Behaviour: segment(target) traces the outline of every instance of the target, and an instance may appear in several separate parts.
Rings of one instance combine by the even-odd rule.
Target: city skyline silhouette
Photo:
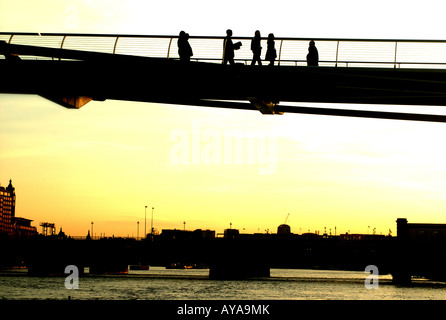
[[[0,180],[3,184],[12,178],[17,189],[18,215],[28,217],[36,222],[51,221],[69,234],[85,235],[93,220],[97,233],[124,235],[136,233],[136,222],[144,218],[144,206],[154,206],[156,226],[181,229],[185,220],[192,230],[212,225],[221,230],[232,223],[251,232],[276,228],[287,213],[291,213],[290,223],[294,231],[302,225],[304,229],[319,230],[326,225],[362,234],[368,225],[373,225],[384,234],[394,227],[395,218],[402,212],[412,221],[442,222],[444,152],[438,148],[435,139],[443,134],[443,124],[409,123],[384,120],[356,119],[285,114],[283,118],[269,118],[253,112],[117,101],[92,102],[73,113],[39,97],[16,95],[1,95],[1,128],[2,150]],[[56,6],[51,13],[54,18],[48,20],[32,19],[20,25],[2,13],[1,30],[52,32],[97,32],[178,34],[182,29],[191,34],[224,35],[229,27],[235,35],[251,37],[257,29],[265,37],[272,32],[275,36],[401,38],[441,38],[436,27],[414,29],[406,16],[400,18],[406,30],[386,28],[386,23],[378,29],[364,25],[353,29],[345,22],[333,29],[325,26],[308,27],[308,17],[288,23],[268,22],[260,26],[246,15],[237,12],[233,24],[218,18],[205,29],[202,24],[185,19],[164,21],[155,28],[151,21],[141,20],[135,3],[127,3],[113,21],[107,20],[106,9],[98,3],[93,20],[87,13],[92,3],[79,3]],[[257,174],[264,165],[256,157],[252,163],[206,164],[201,157],[200,164],[173,164],[170,157],[171,150],[179,140],[171,140],[172,132],[186,132],[192,149],[194,121],[201,123],[200,146],[205,149],[211,145],[205,134],[217,133],[222,137],[227,130],[241,130],[243,136],[252,132],[260,138],[274,136],[277,143],[277,171],[269,177]],[[327,24],[342,20],[338,16],[327,20]],[[395,110],[419,110],[395,105]],[[17,10],[16,4],[8,3],[4,7]],[[126,25],[129,17],[136,17],[134,24]],[[26,8],[22,13],[29,17],[30,11]],[[267,52],[264,45],[262,56]]]
[[[368,310],[384,310],[383,305],[371,300],[444,300],[446,260],[446,151],[441,141],[446,134],[446,39],[444,29],[444,4],[437,0],[419,2],[391,1],[318,0],[306,2],[228,1],[222,4],[203,0],[182,1],[100,0],[1,0],[0,5],[0,230],[0,299],[6,313],[35,316],[38,306],[60,307],[83,316],[97,308],[101,317],[120,313],[168,317],[221,317],[261,315],[283,318],[318,311],[325,317],[357,307],[355,300]],[[399,318],[403,311],[427,313],[410,302],[416,308],[393,308]],[[301,300],[345,300],[342,304],[319,302]],[[427,304],[432,314],[441,304]]]

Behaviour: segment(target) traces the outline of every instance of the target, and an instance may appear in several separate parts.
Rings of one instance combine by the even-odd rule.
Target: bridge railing
[[[287,66],[305,66],[309,41],[314,40],[318,49],[320,66],[355,67],[423,68],[435,68],[446,69],[446,40],[373,39],[342,39],[320,38],[287,38],[275,37],[275,46],[277,53],[276,65]],[[118,54],[175,59],[179,59],[177,43],[178,36],[149,35],[91,34],[33,33],[16,33],[0,32],[0,41],[14,44],[30,45],[55,48],[81,50],[114,54]],[[217,37],[207,36],[190,36],[189,42],[194,54],[191,60],[205,62],[218,63],[222,62],[224,36]],[[235,52],[235,60],[240,63],[251,64],[252,54],[250,47],[251,37],[239,37],[233,36],[233,42],[242,42],[242,47]],[[266,58],[267,38],[262,38],[261,42],[262,50],[262,59]],[[24,57],[24,59],[45,59],[41,57]]]

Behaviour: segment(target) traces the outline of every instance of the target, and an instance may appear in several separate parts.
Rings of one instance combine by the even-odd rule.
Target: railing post
[[[278,62],[278,66],[280,66],[281,57],[281,53],[282,49],[283,39],[282,39],[280,44],[279,55]]]
[[[12,40],[14,36],[14,34],[11,34],[10,38],[8,42],[8,44],[11,44]]]
[[[64,36],[61,43],[60,49],[62,49],[67,36],[68,35],[64,35]],[[59,57],[59,62],[61,59],[61,57]]]
[[[336,56],[335,68],[336,67],[338,66],[338,58],[339,46],[340,42],[338,39],[337,43]]]
[[[65,34],[64,36],[61,43],[60,49],[63,49],[63,46],[67,36]]]
[[[396,40],[395,44],[395,48],[394,63],[394,69],[396,69],[397,55],[397,46],[398,42]]]
[[[117,35],[115,42],[113,50],[113,54],[117,53],[116,52],[117,44],[120,37],[118,36]]]
[[[168,45],[167,59],[169,59],[170,55],[170,51],[173,38],[170,38],[169,47]]]

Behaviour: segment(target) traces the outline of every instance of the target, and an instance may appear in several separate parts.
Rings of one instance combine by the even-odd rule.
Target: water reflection
[[[68,299],[101,300],[131,300],[135,299],[146,300],[223,300],[341,300],[345,299],[362,300],[413,300],[428,299],[433,300],[446,298],[446,283],[434,282],[423,279],[414,279],[413,284],[407,287],[392,285],[390,274],[379,276],[379,289],[367,290],[364,285],[364,281],[367,275],[363,272],[312,270],[271,269],[271,278],[232,281],[228,280],[208,280],[209,269],[169,269],[151,266],[150,270],[130,270],[128,274],[122,275],[91,275],[87,273],[79,282],[79,290],[66,290],[64,284],[65,277],[50,277],[44,278],[28,276],[25,271],[0,273],[0,299],[14,299],[18,300],[31,299]]]

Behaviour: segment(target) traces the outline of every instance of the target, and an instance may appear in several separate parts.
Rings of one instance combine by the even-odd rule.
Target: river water
[[[368,275],[363,272],[283,269],[271,269],[271,277],[253,280],[244,280],[232,281],[208,279],[209,269],[191,269],[179,270],[160,267],[151,267],[150,270],[142,271],[129,270],[129,274],[119,275],[97,275],[87,274],[79,277],[79,289],[67,289],[65,285],[66,277],[39,277],[29,276],[25,270],[10,270],[0,272],[0,299],[5,300],[65,300],[69,299],[74,300],[426,300],[446,300],[446,283],[431,281],[423,279],[414,279],[411,286],[399,286],[392,284],[390,275],[379,275],[378,289],[366,289],[365,282]]]

